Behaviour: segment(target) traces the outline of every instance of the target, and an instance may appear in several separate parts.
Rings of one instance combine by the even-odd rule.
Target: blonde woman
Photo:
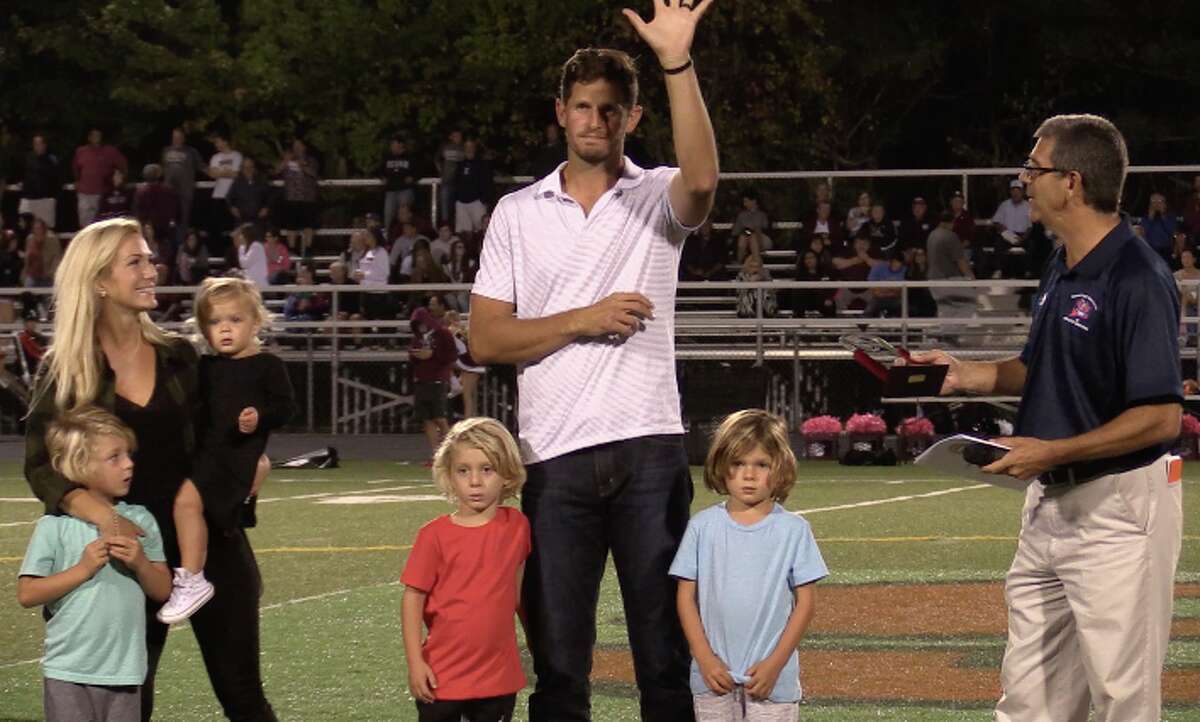
[[[198,406],[196,353],[187,340],[163,332],[147,316],[157,305],[155,261],[136,221],[113,218],[91,224],[76,235],[57,269],[54,286],[54,341],[43,364],[27,421],[25,476],[49,514],[67,514],[122,536],[138,534],[142,531],[115,511],[113,506],[67,480],[52,467],[43,437],[56,415],[91,403],[113,413],[134,431],[139,446],[127,502],[148,507],[162,531],[167,558],[174,568],[180,564],[171,503],[188,474],[196,441],[192,413]],[[205,658],[214,689],[227,717],[249,720],[275,720],[275,716],[262,691],[258,659],[258,602],[261,586],[257,563],[243,531],[209,538],[207,574],[218,590],[229,589],[192,618],[192,627]],[[147,611],[147,645],[149,670],[142,688],[144,720],[152,715],[155,672],[165,643],[167,627],[155,620],[153,604]]]

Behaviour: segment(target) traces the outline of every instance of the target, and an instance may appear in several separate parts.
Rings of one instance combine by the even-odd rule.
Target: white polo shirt
[[[504,196],[495,207],[482,248],[480,267],[471,292],[515,305],[518,319],[535,319],[591,305],[616,292],[640,292],[654,303],[654,318],[645,321],[645,328],[627,339],[582,338],[540,360],[518,364],[520,442],[526,463],[548,460],[571,451],[613,441],[655,434],[681,434],[682,428],[674,357],[674,316],[678,268],[683,241],[693,229],[680,224],[669,204],[668,185],[679,169],[666,167],[643,170],[626,157],[621,176],[585,216],[581,206],[564,192],[561,180],[562,165],[540,182]]]

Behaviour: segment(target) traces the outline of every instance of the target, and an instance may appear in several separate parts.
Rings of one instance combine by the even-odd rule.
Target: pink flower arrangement
[[[1181,435],[1186,436],[1200,436],[1200,419],[1193,415],[1189,414],[1182,414]]]
[[[932,437],[934,434],[934,427],[932,422],[926,417],[910,417],[903,420],[896,428],[896,432],[899,436],[908,437]]]
[[[881,435],[886,434],[887,430],[886,424],[880,416],[873,414],[854,414],[847,420],[846,427],[847,431],[852,434],[865,435]]]
[[[835,417],[826,415],[809,418],[802,422],[800,429],[801,433],[808,436],[836,435],[842,433],[842,423]]]

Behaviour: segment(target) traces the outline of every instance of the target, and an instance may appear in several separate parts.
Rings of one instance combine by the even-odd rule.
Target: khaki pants
[[[1002,693],[995,712],[998,722],[1086,722],[1090,706],[1096,722],[1155,722],[1160,719],[1162,674],[1172,618],[1173,582],[1182,540],[1182,487],[1179,462],[1165,456],[1142,468],[1098,478],[1076,487],[1048,487],[1034,481],[1027,491],[1017,552],[1006,580],[1009,625],[1007,646],[1002,667]]]

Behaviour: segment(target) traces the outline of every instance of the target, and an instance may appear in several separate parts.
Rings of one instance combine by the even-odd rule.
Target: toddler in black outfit
[[[258,489],[271,467],[264,453],[270,431],[281,426],[294,412],[293,392],[282,359],[262,351],[258,335],[270,318],[256,285],[242,278],[224,277],[204,279],[192,304],[197,325],[211,352],[201,358],[199,369],[200,394],[202,401],[192,479],[184,482],[177,495],[173,510],[181,558],[181,568],[176,569],[170,598],[157,615],[161,622],[171,624],[189,617],[213,596],[214,589],[202,574],[207,554],[209,524],[219,532],[254,525],[254,505]]]

